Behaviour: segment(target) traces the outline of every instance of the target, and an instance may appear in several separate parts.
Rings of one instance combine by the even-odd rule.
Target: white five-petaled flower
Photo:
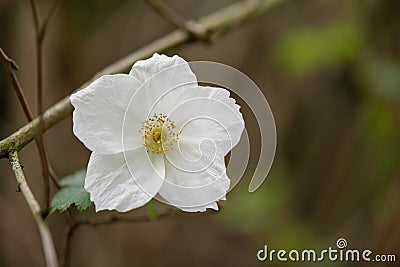
[[[128,75],[120,74],[102,76],[87,87],[71,95],[70,99],[75,109],[73,115],[73,130],[75,135],[92,151],[85,180],[85,188],[89,193],[97,211],[105,209],[123,211],[128,211],[142,206],[157,195],[164,201],[185,211],[204,211],[208,208],[218,210],[217,201],[224,200],[230,184],[223,157],[239,142],[244,126],[244,122],[238,106],[225,89],[198,85],[197,80],[186,61],[177,56],[169,57],[164,55],[154,54],[151,58],[136,62]]]

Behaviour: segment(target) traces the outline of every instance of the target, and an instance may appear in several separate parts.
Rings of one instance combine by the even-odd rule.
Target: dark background
[[[276,120],[278,143],[275,161],[267,180],[257,192],[250,194],[247,189],[258,153],[258,130],[249,109],[243,108],[252,147],[251,163],[245,177],[228,196],[228,200],[218,214],[199,216],[184,215],[157,222],[133,224],[117,224],[79,228],[72,241],[71,266],[265,266],[284,265],[276,263],[259,263],[255,253],[266,244],[273,249],[334,248],[338,237],[346,237],[350,248],[371,249],[376,253],[400,255],[399,201],[400,175],[400,0],[286,0],[266,13],[208,45],[197,43],[185,45],[166,54],[179,54],[187,60],[207,60],[225,63],[243,71],[257,83],[269,101]],[[87,1],[66,0],[60,12],[49,27],[44,47],[45,106],[49,106],[69,94],[101,68],[174,29],[142,1]],[[41,245],[34,220],[21,194],[16,192],[16,182],[6,159],[0,160],[0,266],[43,266]],[[20,66],[18,76],[33,110],[35,110],[35,79],[33,23],[26,1],[0,0],[0,45]],[[46,133],[45,140],[50,162],[60,177],[86,166],[90,152],[72,135],[72,121],[70,116]],[[27,122],[3,69],[0,73],[0,134],[3,139]],[[31,143],[20,153],[26,175],[34,193],[42,200],[42,189],[39,160],[35,145]],[[233,1],[193,1],[166,1],[178,12],[187,18],[196,18],[225,6]],[[52,216],[50,223],[57,249],[61,249],[66,220],[64,214]],[[42,17],[47,13],[52,1],[38,1]],[[352,266],[356,263],[325,263],[317,265]],[[379,266],[397,266],[394,262]],[[146,212],[145,208],[131,213]]]

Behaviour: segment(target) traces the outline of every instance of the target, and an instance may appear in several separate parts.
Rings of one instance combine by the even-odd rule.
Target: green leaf
[[[60,180],[59,182],[62,187],[72,186],[73,187],[80,187],[84,185],[84,181],[86,174],[86,169],[82,169],[77,171],[71,175],[69,175]]]
[[[54,213],[57,209],[60,212],[64,212],[74,203],[79,211],[83,211],[90,207],[91,203],[89,194],[84,188],[84,181],[86,174],[86,170],[82,169],[60,180],[61,189],[55,194],[52,200],[50,208],[50,214]]]

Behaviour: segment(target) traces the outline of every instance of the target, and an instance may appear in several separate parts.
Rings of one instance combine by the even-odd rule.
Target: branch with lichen
[[[283,0],[244,0],[230,5],[216,12],[201,18],[197,21],[188,21],[188,23],[194,23],[202,26],[206,31],[208,35],[207,40],[211,41],[244,22],[261,14]],[[193,35],[182,29],[179,29],[151,43],[132,53],[110,65],[97,73],[92,78],[77,89],[78,90],[85,87],[100,76],[124,71],[131,67],[133,63],[139,60],[150,56],[156,52],[163,52],[167,50],[191,41],[200,41],[204,39],[193,39]],[[36,137],[39,132],[39,118],[36,118],[0,142],[0,157],[6,157],[13,150],[19,151]],[[47,110],[43,114],[43,130],[45,131],[52,127],[67,117],[72,113],[73,109],[68,97],[66,97]]]
[[[23,172],[22,167],[19,161],[18,154],[16,151],[10,151],[9,156],[9,160],[17,181],[19,190],[21,191],[29,207],[37,225],[41,239],[45,258],[46,266],[51,267],[58,267],[58,262],[56,252],[50,231],[47,225],[42,216],[39,204],[33,194],[28,185]]]

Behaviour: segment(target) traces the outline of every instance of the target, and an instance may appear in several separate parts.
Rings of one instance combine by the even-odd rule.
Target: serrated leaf
[[[91,203],[89,194],[84,188],[84,181],[86,174],[86,170],[82,169],[60,180],[61,189],[55,194],[52,200],[50,210],[50,214],[54,213],[57,209],[60,212],[64,212],[74,203],[79,211],[83,211],[90,207]]]

